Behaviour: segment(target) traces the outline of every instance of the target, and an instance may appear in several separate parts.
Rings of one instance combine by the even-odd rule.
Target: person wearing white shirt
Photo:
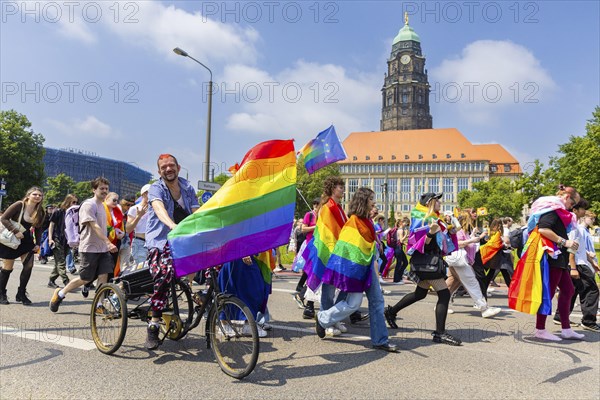
[[[147,213],[149,205],[148,200],[148,192],[151,184],[146,184],[141,189],[141,201],[130,208],[127,214],[127,220],[126,229],[127,233],[135,232],[134,233],[131,246],[131,251],[135,266],[146,261],[149,252],[145,246],[145,236],[148,216]]]

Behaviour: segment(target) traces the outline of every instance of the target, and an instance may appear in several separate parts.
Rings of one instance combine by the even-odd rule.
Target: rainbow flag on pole
[[[352,215],[341,230],[339,238],[329,259],[322,280],[323,283],[330,284],[345,292],[362,292],[367,289],[371,285],[372,267],[375,260],[376,247],[375,244],[376,236],[373,225],[370,221],[356,216]]]
[[[337,161],[346,159],[347,155],[336,133],[334,126],[333,125],[318,134],[316,138],[307,143],[299,152],[303,157],[308,174],[311,174],[324,167]]]
[[[167,237],[171,248],[175,272],[178,277],[217,265],[268,250],[288,242],[293,223],[296,195],[296,164],[293,140],[274,140],[258,144],[247,153],[233,176],[217,191],[213,197],[198,210],[180,223]]]

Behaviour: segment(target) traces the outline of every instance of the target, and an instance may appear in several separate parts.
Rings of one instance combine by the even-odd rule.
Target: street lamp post
[[[212,103],[212,86],[213,88],[212,71],[208,67],[188,54],[187,52],[177,47],[172,50],[177,54],[186,57],[190,58],[205,68],[209,71],[210,77],[208,89],[208,115],[207,119],[206,142],[206,154],[205,158],[204,179],[205,181],[209,181],[210,150],[211,134],[211,125]]]
[[[0,178],[0,213],[2,210],[2,202],[5,191],[6,185],[6,181],[3,179],[5,178]]]

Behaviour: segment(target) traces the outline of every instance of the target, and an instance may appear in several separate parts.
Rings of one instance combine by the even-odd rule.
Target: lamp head
[[[178,47],[174,48],[173,51],[177,54],[182,56],[187,57],[189,56],[187,52],[183,50]]]

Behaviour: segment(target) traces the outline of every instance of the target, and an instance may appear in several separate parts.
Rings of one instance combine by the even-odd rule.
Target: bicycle
[[[257,363],[259,352],[259,340],[257,326],[253,316],[248,307],[238,297],[219,291],[216,268],[209,268],[209,290],[192,295],[188,283],[176,277],[171,281],[167,305],[163,311],[159,339],[161,343],[167,338],[174,340],[180,340],[192,329],[198,326],[202,318],[206,318],[204,333],[207,347],[211,349],[222,371],[233,378],[242,379],[253,371]],[[130,274],[120,276],[112,282],[102,285],[96,292],[90,313],[92,336],[98,350],[105,354],[113,354],[122,344],[126,333],[128,319],[138,318],[147,323],[152,316],[148,300],[153,291],[153,280],[148,269],[142,269]],[[132,310],[128,311],[127,301],[138,302]]]

